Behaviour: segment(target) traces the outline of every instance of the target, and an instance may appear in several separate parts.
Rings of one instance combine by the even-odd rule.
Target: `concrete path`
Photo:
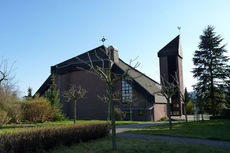
[[[116,133],[120,133],[126,131],[130,129],[134,129],[139,128],[151,126],[158,125],[168,124],[170,122],[168,121],[162,121],[160,122],[145,123],[139,124],[135,124],[121,125],[116,126]],[[183,121],[172,121],[172,123],[181,123],[185,121]]]
[[[143,139],[154,140],[166,141],[175,142],[192,143],[199,144],[203,144],[215,146],[219,146],[230,147],[230,142],[224,141],[209,140],[205,139],[199,139],[189,138],[177,137],[167,136],[151,135],[134,134],[130,133],[119,133],[116,135],[120,137],[131,138]]]
[[[141,124],[136,124],[124,125],[116,126],[116,130],[117,136],[121,137],[130,138],[144,139],[153,140],[167,141],[174,142],[194,143],[197,144],[204,144],[208,145],[219,146],[230,147],[230,142],[226,141],[209,140],[205,139],[188,138],[178,137],[168,136],[152,135],[134,134],[130,133],[126,133],[123,131],[126,131],[130,129],[140,128],[150,126],[166,124],[169,122],[167,121],[163,122],[157,122]],[[184,122],[182,121],[174,121],[173,123]]]
[[[187,117],[189,122],[190,121],[195,121],[202,120],[202,118],[201,114],[196,114],[198,115],[188,115]],[[180,119],[185,120],[185,115],[181,115],[183,116],[172,116],[173,119]],[[204,120],[209,120],[210,119],[210,115],[203,115]]]
[[[116,133],[120,133],[126,131],[130,129],[133,129],[145,127],[157,125],[167,124],[168,122],[169,121],[166,121],[162,122],[156,122],[150,123],[136,124],[121,125],[116,126]]]

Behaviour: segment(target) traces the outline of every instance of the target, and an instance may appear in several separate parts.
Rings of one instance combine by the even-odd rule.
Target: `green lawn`
[[[0,128],[0,134],[6,132],[16,132],[21,130],[25,130],[27,128],[38,128],[52,126],[66,125],[70,125],[74,123],[73,122],[72,120],[67,120],[65,121],[49,122],[42,123],[30,124],[10,124],[4,125],[4,126]],[[116,125],[134,124],[146,123],[150,123],[148,122],[141,121],[143,122],[137,121],[116,121]],[[75,124],[88,123],[92,123],[99,122],[103,123],[108,121],[98,120],[77,120],[77,123]]]
[[[221,140],[230,141],[230,120],[211,120],[207,121],[201,121],[185,123],[181,123],[173,124],[173,130],[169,131],[168,125],[161,125],[149,127],[142,128],[130,130],[126,132],[130,132],[139,134],[158,135],[178,136],[183,137],[189,137],[206,139],[210,139]]]
[[[150,140],[134,139],[121,138],[117,138],[117,142],[118,150],[116,151],[112,151],[111,146],[111,139],[108,137],[96,140],[94,140],[89,142],[77,144],[74,144],[70,146],[61,146],[54,149],[48,151],[43,153],[228,153],[230,152],[230,148],[224,147],[218,147],[214,146],[202,145],[187,143],[176,143],[172,142],[154,141]]]

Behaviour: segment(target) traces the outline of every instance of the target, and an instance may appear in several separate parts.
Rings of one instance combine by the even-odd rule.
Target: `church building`
[[[108,104],[99,97],[107,95],[107,87],[104,81],[99,78],[99,76],[88,70],[86,71],[87,68],[86,63],[101,66],[108,65],[108,54],[112,60],[112,72],[115,74],[122,74],[127,72],[132,81],[128,81],[124,79],[121,79],[117,81],[113,88],[113,93],[118,93],[116,96],[115,106],[126,113],[125,121],[130,119],[130,108],[132,111],[132,120],[149,121],[156,121],[167,117],[167,110],[166,99],[160,92],[161,88],[161,84],[155,81],[141,72],[129,65],[119,58],[118,50],[111,46],[107,47],[103,45],[96,48],[58,64],[51,66],[51,73],[47,79],[38,90],[37,93],[43,96],[47,90],[49,90],[51,83],[51,74],[55,75],[55,80],[58,90],[59,90],[60,100],[63,106],[63,112],[68,118],[73,118],[73,103],[64,102],[66,101],[61,95],[73,85],[79,85],[87,91],[86,96],[77,103],[77,120],[106,120],[108,116]],[[181,90],[183,91],[182,57],[182,51],[180,41],[180,36],[178,36],[160,50],[158,53],[160,64],[160,73],[163,78],[170,82],[172,81],[172,76],[176,74],[179,80]],[[179,96],[175,95],[172,100],[172,115],[183,115],[182,102]]]

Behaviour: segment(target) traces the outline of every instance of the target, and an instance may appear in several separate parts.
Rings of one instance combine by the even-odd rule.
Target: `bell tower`
[[[160,69],[160,79],[161,81],[164,80],[168,82],[173,83],[175,79],[179,79],[177,81],[179,82],[180,90],[183,94],[184,93],[183,78],[182,60],[183,58],[181,45],[180,40],[180,35],[179,35],[176,37],[165,46],[158,52],[159,61]],[[175,96],[172,97],[171,104],[171,115],[173,115],[178,116],[183,114],[183,102],[178,92]]]

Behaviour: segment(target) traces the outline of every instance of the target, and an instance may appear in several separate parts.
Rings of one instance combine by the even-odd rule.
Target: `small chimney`
[[[113,46],[109,46],[108,49],[110,58],[116,63],[119,63],[119,60],[118,49]]]

